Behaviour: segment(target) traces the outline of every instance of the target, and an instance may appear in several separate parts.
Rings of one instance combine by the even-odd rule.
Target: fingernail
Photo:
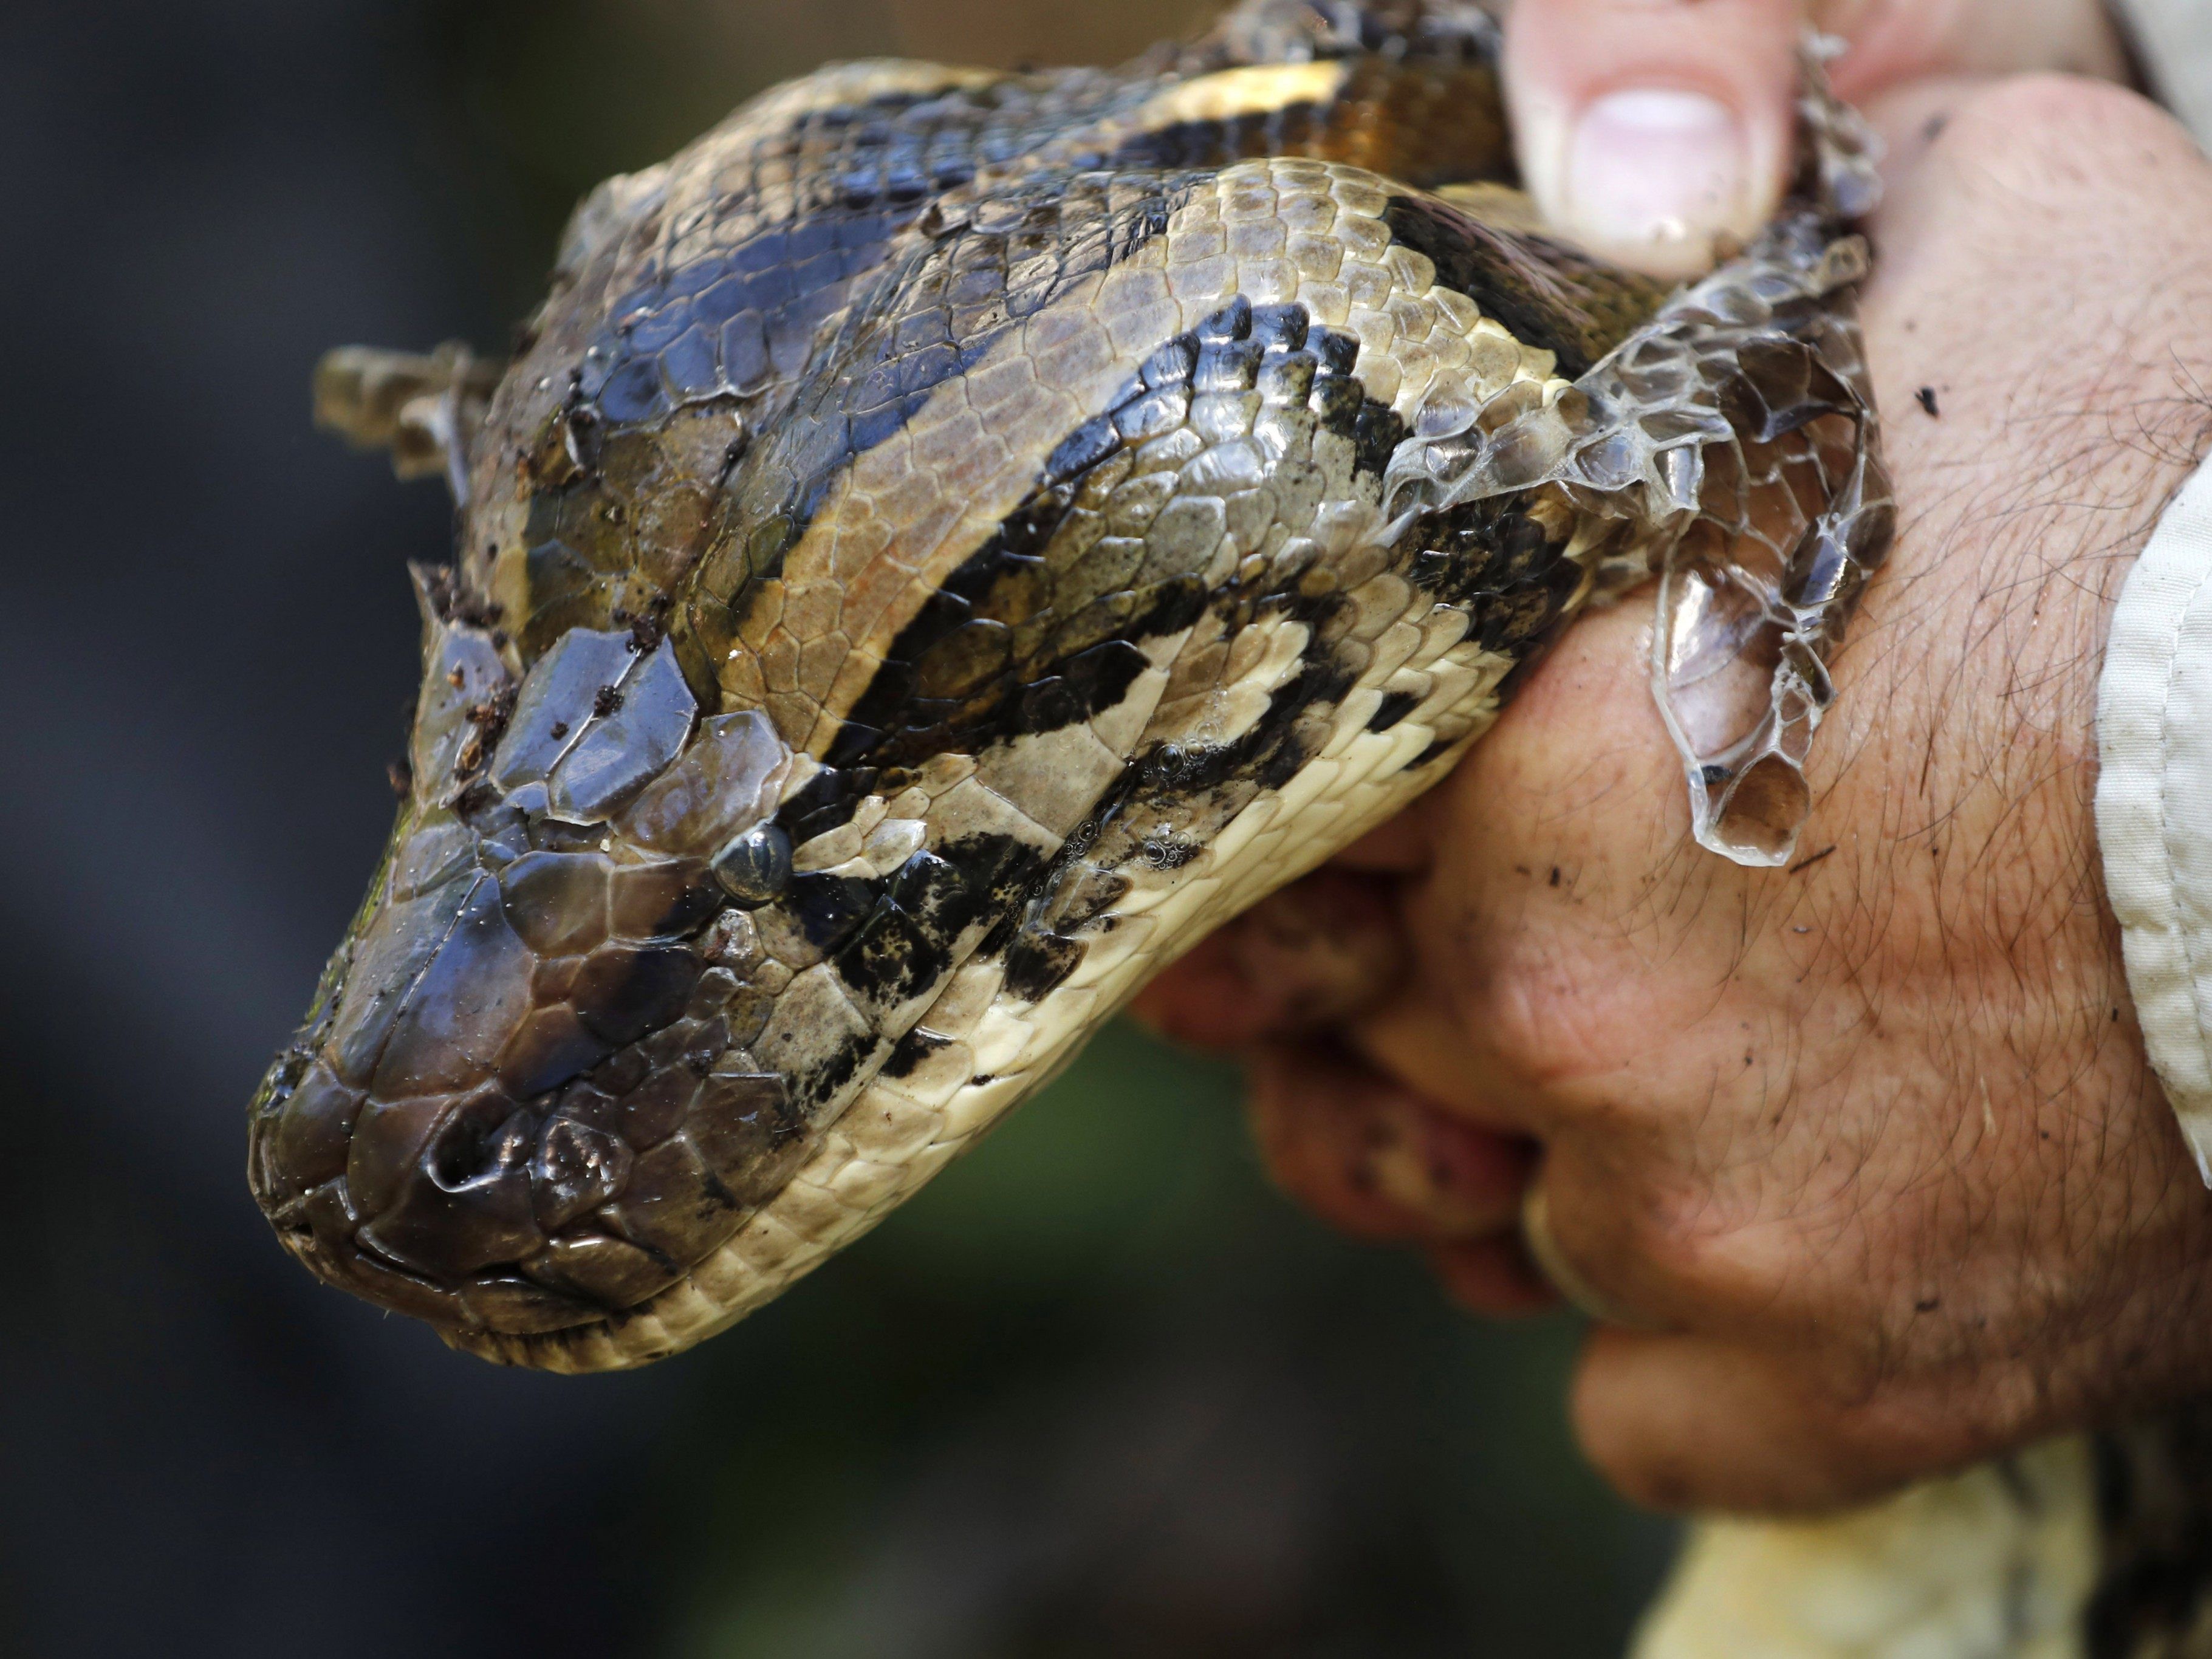
[[[1583,110],[1570,142],[1565,180],[1568,212],[1576,232],[1601,248],[1652,250],[1649,267],[1685,275],[1708,264],[1716,233],[1740,230],[1747,184],[1747,144],[1741,122],[1727,106],[1708,95],[1674,89],[1641,88],[1617,91],[1600,98]]]

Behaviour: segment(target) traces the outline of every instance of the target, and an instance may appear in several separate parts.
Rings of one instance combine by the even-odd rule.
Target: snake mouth
[[[558,1332],[616,1320],[681,1279],[785,1183],[812,1139],[784,1073],[755,1057],[787,971],[765,956],[753,908],[773,896],[780,873],[772,810],[793,768],[790,751],[757,714],[702,720],[660,644],[590,634],[540,659],[518,687],[490,633],[441,612],[426,585],[426,672],[415,735],[413,787],[359,921],[331,963],[306,1025],[270,1071],[252,1109],[249,1181],[286,1247],[323,1279],[387,1308],[426,1318],[452,1339]]]

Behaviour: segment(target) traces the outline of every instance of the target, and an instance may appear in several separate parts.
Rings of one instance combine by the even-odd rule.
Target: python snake
[[[644,1364],[722,1329],[866,1231],[1054,1073],[1150,976],[1217,926],[1340,850],[1444,776],[1577,611],[1659,576],[1652,685],[1682,756],[1699,840],[1747,863],[1784,862],[1808,799],[1801,767],[1831,690],[1826,665],[1894,524],[1852,305],[1875,183],[1863,130],[1809,77],[1798,179],[1777,222],[1708,279],[1673,293],[1548,237],[1516,182],[1490,15],[1452,0],[1247,0],[1202,37],[1115,70],[999,74],[898,61],[834,67],[762,96],[667,164],[603,185],[579,210],[513,364],[337,352],[318,380],[323,419],[452,483],[460,505],[453,565],[417,570],[425,663],[398,823],[364,906],[251,1109],[251,1185],[285,1246],[319,1274],[493,1360],[572,1371]],[[1692,1568],[1649,1650],[1733,1652],[1711,1566]]]

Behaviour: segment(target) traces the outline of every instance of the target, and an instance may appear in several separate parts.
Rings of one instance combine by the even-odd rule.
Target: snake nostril
[[[535,1125],[527,1112],[514,1109],[489,1136],[483,1133],[481,1108],[475,1111],[464,1108],[447,1131],[435,1140],[424,1163],[437,1185],[444,1191],[456,1194],[498,1182],[522,1165],[536,1139]],[[488,1103],[494,1109],[502,1103],[495,1099]]]
[[[522,1259],[543,1243],[532,1213],[528,1164],[538,1135],[533,1115],[493,1092],[465,1102],[434,1133],[391,1204],[357,1235],[364,1245],[402,1265],[435,1279],[451,1280]]]

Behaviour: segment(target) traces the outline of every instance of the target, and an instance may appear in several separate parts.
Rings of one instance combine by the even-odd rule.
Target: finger
[[[1139,996],[1133,1008],[1139,1018],[1175,1040],[1208,1048],[1240,1048],[1269,1037],[1315,1037],[1342,1024],[1393,996],[1407,970],[1407,952],[1392,883],[1328,866],[1273,895],[1196,948]]]
[[[1521,0],[1507,19],[1504,62],[1507,94],[1527,183],[1546,219],[1594,251],[1662,276],[1680,278],[1708,269],[1722,240],[1747,241],[1772,214],[1788,179],[1793,147],[1802,10],[1796,0]]]
[[[1991,76],[2050,69],[2123,82],[2129,78],[2128,53],[2102,0],[1826,0],[1814,9],[1818,26],[1846,41],[1845,53],[1831,66],[1831,80],[1839,97],[1859,102],[1919,78],[1936,75]]]
[[[1406,876],[1420,873],[1434,863],[1436,828],[1431,796],[1424,796],[1403,812],[1357,842],[1333,861],[1339,867],[1370,874]]]
[[[1533,1155],[1526,1144],[1475,1129],[1324,1048],[1278,1047],[1262,1050],[1253,1068],[1251,1113],[1256,1139],[1271,1175],[1287,1194],[1334,1227],[1370,1241],[1455,1243],[1496,1237],[1514,1230]]]
[[[1656,1335],[1601,1328],[1593,1330],[1579,1364],[1572,1393],[1571,1419],[1583,1450],[1611,1483],[1631,1500],[1662,1510],[1750,1514],[1819,1512],[1863,1502],[1947,1460],[1875,1424],[1875,1414],[1839,1406],[1806,1383],[1786,1359],[1735,1344],[1699,1336]]]
[[[1559,1296],[1536,1269],[1517,1237],[1509,1236],[1474,1242],[1430,1247],[1425,1257],[1449,1298],[1465,1310],[1492,1318],[1522,1317],[1547,1311],[1559,1306]]]
[[[1696,1333],[1715,1338],[1844,1342],[1817,1327],[1822,1311],[1857,1305],[1841,1262],[1805,1259],[1803,1237],[1788,1223],[1765,1215],[1762,1176],[1715,1167],[1698,1124],[1685,1125],[1675,1110],[1652,1116],[1631,1109],[1579,1118],[1547,1149],[1536,1181],[1542,1198],[1526,1219],[1540,1231],[1539,1258],[1574,1300],[1625,1328]],[[1756,1127],[1735,1125],[1734,1145],[1751,1158]],[[1725,1094],[1706,1096],[1706,1104],[1733,1126],[1735,1110]]]
[[[1426,980],[1417,979],[1347,1028],[1347,1042],[1370,1066],[1410,1092],[1470,1124],[1499,1133],[1526,1133],[1543,1121],[1543,1114],[1523,1078],[1503,1065],[1489,1045],[1473,1041],[1454,1012],[1435,997]]]
[[[1221,933],[1203,941],[1160,974],[1137,995],[1127,1010],[1134,1018],[1169,1041],[1206,1051],[1235,1053],[1267,1036],[1278,1012],[1273,995],[1245,977],[1229,939]]]
[[[1415,981],[1445,1006],[1459,1041],[1418,1043],[1409,1013],[1382,1012],[1355,1029],[1360,1048],[1426,1094],[1462,1109],[1475,1106],[1539,1139],[1551,1139],[1584,1105],[1630,1097],[1648,1105],[1652,1056],[1700,1018],[1737,963],[1742,936],[1729,911],[1711,908],[1714,886],[1737,880],[1734,867],[1702,854],[1691,839],[1680,766],[1649,694],[1649,612],[1626,605],[1583,619],[1565,637],[1443,791],[1452,822],[1462,827],[1449,857],[1407,907],[1407,927],[1425,971]]]

